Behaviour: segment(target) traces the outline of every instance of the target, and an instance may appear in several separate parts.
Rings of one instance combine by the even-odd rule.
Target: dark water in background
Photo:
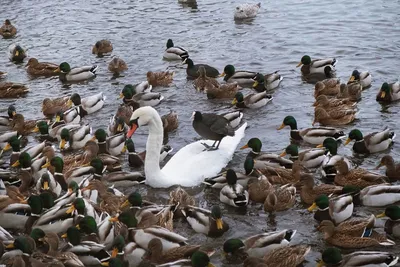
[[[119,103],[117,96],[125,84],[143,81],[147,71],[161,71],[174,64],[162,60],[166,40],[171,37],[176,44],[187,48],[194,63],[207,63],[216,67],[221,71],[226,64],[233,64],[238,69],[258,71],[267,73],[279,70],[284,77],[281,86],[274,95],[274,100],[264,108],[244,111],[249,127],[241,146],[251,137],[259,137],[263,143],[263,151],[279,152],[289,143],[289,130],[275,131],[286,115],[295,115],[299,128],[310,127],[313,117],[313,86],[303,83],[300,78],[300,71],[294,67],[305,53],[315,58],[337,57],[337,76],[347,81],[353,69],[369,70],[373,77],[372,87],[363,92],[362,100],[358,105],[360,111],[359,120],[343,129],[346,133],[356,127],[366,133],[382,129],[387,126],[399,133],[398,119],[399,103],[384,108],[375,101],[375,96],[383,81],[394,82],[398,78],[399,42],[398,1],[290,1],[286,0],[263,2],[257,18],[251,22],[239,24],[232,21],[236,1],[223,1],[199,0],[196,10],[173,1],[40,1],[4,1],[2,3],[1,21],[8,17],[18,28],[17,38],[10,40],[0,40],[0,70],[9,72],[8,80],[27,83],[31,90],[27,97],[15,100],[1,100],[0,112],[4,113],[9,103],[14,103],[18,111],[28,119],[41,117],[41,102],[43,98],[59,96],[78,92],[83,96],[103,91],[107,97],[107,102],[101,111],[85,118],[95,128],[106,127],[110,117],[116,110]],[[313,246],[304,266],[315,266],[315,260],[325,245],[321,234],[314,232],[315,221],[302,204],[297,204],[292,210],[269,216],[257,205],[251,205],[244,212],[225,206],[223,212],[232,229],[221,238],[214,240],[193,232],[187,224],[176,223],[177,232],[189,237],[192,243],[208,243],[219,250],[225,239],[236,237],[244,237],[261,232],[290,228],[298,229],[294,242]],[[177,69],[173,87],[156,89],[166,97],[156,109],[163,115],[171,108],[179,113],[180,125],[178,131],[170,136],[170,143],[176,151],[198,137],[191,127],[190,117],[193,110],[212,111],[228,109],[231,102],[209,101],[204,94],[198,94],[187,80],[184,69]],[[98,77],[89,83],[64,86],[55,78],[32,79],[28,77],[23,65],[16,65],[8,61],[6,54],[8,46],[16,41],[28,50],[28,55],[46,61],[58,63],[66,60],[72,66],[99,64]],[[124,59],[130,68],[123,77],[113,80],[107,68],[110,57],[98,58],[91,54],[91,46],[99,39],[110,39],[115,49],[112,54]],[[219,192],[198,187],[190,190],[203,208],[219,203]],[[160,202],[168,198],[168,190],[155,190],[144,187],[140,190],[151,199]],[[362,167],[372,169],[383,154],[378,154],[357,161]],[[142,130],[135,134],[134,139],[137,150],[144,150],[147,132]],[[230,166],[241,170],[244,156],[248,152],[237,150]],[[380,209],[362,209],[355,210],[358,215],[378,213]],[[217,254],[212,259],[217,266],[230,266]],[[390,153],[399,160],[399,146],[396,142]],[[339,148],[339,152],[351,156],[351,146]],[[389,250],[399,251],[397,246]]]

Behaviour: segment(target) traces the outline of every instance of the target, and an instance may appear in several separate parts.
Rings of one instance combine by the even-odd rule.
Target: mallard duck
[[[102,108],[106,99],[106,98],[102,92],[97,94],[86,97],[81,99],[80,95],[77,93],[72,94],[69,99],[67,104],[70,108],[73,104],[76,107],[80,107],[84,109],[85,110],[87,114],[91,114],[97,111]]]
[[[231,98],[235,97],[235,96],[240,88],[238,84],[234,83],[229,83],[227,84],[220,84],[219,87],[207,87],[205,90],[208,99],[218,99]]]
[[[346,125],[352,122],[356,119],[357,111],[352,109],[342,110],[343,109],[326,110],[320,107],[316,107],[314,111],[314,119],[312,125],[313,125],[318,122],[319,124],[324,125],[335,125],[337,126],[342,125]]]
[[[264,203],[266,198],[267,198],[271,191],[275,190],[272,184],[270,183],[265,175],[261,175],[256,179],[258,180],[252,179],[251,181],[248,185],[249,199],[256,203]]]
[[[306,203],[307,204],[313,204],[316,198],[321,195],[328,195],[340,193],[342,192],[342,187],[328,184],[321,184],[316,186],[314,181],[314,177],[311,175],[303,175],[301,178],[300,182],[301,188],[300,195],[302,202]]]
[[[200,208],[192,206],[187,206],[181,210],[182,212],[186,219],[186,220],[191,226],[193,230],[199,233],[202,233],[208,236],[213,237],[218,237],[222,236],[225,232],[229,230],[229,225],[222,220],[222,213],[220,208],[217,204],[210,209],[212,210],[207,210]]]
[[[400,206],[391,205],[387,207],[386,207],[385,211],[375,217],[379,218],[388,217],[387,221],[385,223],[384,229],[387,235],[388,235],[392,238],[399,238],[400,236]]]
[[[113,47],[110,41],[108,40],[102,39],[104,40],[97,41],[93,47],[92,50],[92,54],[96,54],[100,56],[104,55],[102,54],[107,54],[112,52],[113,51]]]
[[[159,104],[164,98],[160,93],[156,93],[146,92],[138,93],[133,85],[126,85],[120,94],[120,98],[123,98],[124,103],[137,102],[141,107],[144,106],[154,106]]]
[[[176,112],[171,110],[170,112],[162,116],[161,119],[163,124],[164,134],[167,133],[172,132],[177,129],[179,125],[178,116]]]
[[[193,84],[194,88],[199,92],[202,91],[207,92],[216,88],[219,88],[220,86],[219,82],[214,78],[211,78],[207,76],[206,70],[205,66],[199,66],[197,72],[198,72],[198,76],[195,80],[194,78]]]
[[[247,256],[252,257],[261,258],[267,255],[275,249],[287,246],[289,245],[295,235],[297,231],[289,229],[264,233],[251,236],[242,241],[242,240],[236,238],[225,241],[223,245],[223,249],[224,253],[230,256],[242,256],[239,254],[245,254]]]
[[[290,135],[291,139],[298,141],[304,141],[314,145],[318,145],[322,143],[326,138],[331,137],[337,140],[345,137],[345,134],[341,131],[337,130],[333,128],[323,127],[319,127],[309,128],[298,130],[297,125],[296,119],[292,116],[286,116],[283,121],[281,126],[277,129],[279,130],[283,129],[285,126],[289,126],[291,128]]]
[[[60,112],[64,112],[68,110],[68,106],[67,104],[69,100],[69,97],[61,97],[52,99],[48,98],[45,98],[42,103],[42,111],[44,116],[48,117],[52,117],[56,115],[56,114]]]
[[[296,201],[295,197],[296,195],[296,189],[293,185],[287,184],[270,191],[265,200],[264,205],[264,211],[269,212],[279,211],[283,211],[293,207]]]
[[[27,57],[26,50],[22,48],[19,44],[13,44],[9,46],[8,51],[9,60],[13,62],[20,63]]]
[[[63,82],[79,82],[91,79],[95,77],[96,77],[96,72],[98,67],[97,65],[72,68],[70,66],[67,62],[62,62],[59,66],[54,72],[59,73],[59,79]]]
[[[252,109],[259,108],[264,106],[269,102],[274,98],[265,91],[264,92],[258,93],[253,93],[248,95],[244,97],[242,93],[238,91],[235,95],[233,102],[232,100],[232,105],[234,105],[238,108],[250,108]]]
[[[242,71],[236,71],[234,66],[232,65],[226,65],[223,72],[220,76],[225,78],[223,80],[228,83],[232,83],[235,82],[240,85],[243,86],[250,85],[254,83],[253,77],[257,74],[256,72]]]
[[[188,51],[187,50],[183,48],[178,46],[174,46],[172,39],[168,39],[166,45],[166,49],[164,53],[163,58],[169,60],[184,60],[184,59],[189,57]]]
[[[329,78],[331,79],[326,79],[322,81],[317,82],[315,85],[314,94],[314,98],[316,98],[321,95],[334,96],[338,95],[340,91],[340,80],[335,78]]]
[[[189,79],[193,79],[198,78],[200,74],[199,73],[198,71],[199,67],[203,66],[206,70],[206,76],[214,78],[217,78],[220,74],[218,70],[208,65],[204,64],[197,64],[195,65],[191,59],[187,57],[183,60],[182,64],[186,64],[188,65],[186,70],[187,76]]]
[[[311,251],[311,247],[298,245],[296,246],[286,246],[275,249],[266,255],[262,258],[250,257],[245,260],[243,266],[246,267],[250,267],[254,266],[261,267],[275,266],[290,267],[295,267],[301,265],[305,258],[307,254]]]
[[[379,169],[380,167],[385,166],[386,167],[386,171],[385,173],[388,178],[392,180],[399,180],[400,178],[400,163],[395,163],[392,156],[388,155],[384,155],[386,156],[383,156],[379,164],[375,169]]]
[[[398,80],[397,82],[389,84],[385,82],[386,83],[383,83],[376,97],[376,101],[381,102],[388,103],[396,101],[400,99],[400,83]]]
[[[361,248],[380,245],[385,246],[392,246],[396,244],[387,238],[383,235],[379,234],[374,231],[365,231],[363,226],[355,231],[361,235],[356,236],[352,231],[354,231],[351,227],[353,223],[350,221],[344,222],[335,227],[332,221],[325,220],[320,223],[318,230],[324,234],[325,241],[332,245],[339,247],[346,248]],[[371,234],[374,233],[374,235]]]
[[[317,267],[330,266],[336,266],[340,267],[349,266],[381,266],[385,267],[390,266],[395,266],[399,259],[400,258],[388,252],[376,251],[359,251],[351,253],[346,255],[342,255],[339,249],[334,247],[325,249],[322,253],[322,259],[318,263]]]
[[[23,96],[27,93],[29,92],[29,88],[26,85],[18,83],[8,82],[2,82],[4,83],[0,83],[0,98],[14,98]]]
[[[47,122],[48,121],[38,121],[35,127],[32,131],[33,132],[38,132],[40,133],[40,137],[46,140],[53,141],[57,140],[61,140],[61,136],[60,135],[63,128],[71,130],[79,128],[81,126],[78,124],[65,124],[65,122],[59,122],[59,125],[53,126],[55,124],[53,124],[49,126]],[[61,115],[62,117],[62,114],[58,113],[57,116]]]
[[[336,218],[350,218],[352,214],[354,206],[353,202],[350,195],[344,195],[339,197],[340,201],[331,202],[333,203],[330,207],[330,202],[327,195],[320,195],[315,198],[313,203],[307,210],[311,212],[315,211],[314,215],[314,219],[320,222],[325,221],[323,220],[328,220],[332,221],[333,220],[332,216],[334,212],[334,208],[345,208],[341,211],[336,210]],[[352,206],[353,203],[353,208]]]
[[[108,66],[108,69],[109,71],[115,73],[113,74],[118,74],[123,72],[129,69],[128,68],[128,67],[124,60],[118,57],[114,57],[110,62]]]
[[[107,153],[111,155],[116,156],[120,155],[124,147],[126,138],[125,137],[125,133],[121,133],[107,138],[107,135],[104,129],[97,129],[94,134],[93,138],[91,139],[97,139],[99,147],[99,153]]]
[[[360,190],[358,186],[345,186],[343,189],[344,192],[352,194],[354,199],[357,204],[367,206],[376,207],[380,207],[390,205],[400,201],[400,197],[398,193],[400,188],[400,185],[380,184],[378,185],[374,185],[366,187]]]
[[[171,205],[177,206],[176,213],[175,211],[175,216],[179,217],[183,217],[183,213],[181,211],[184,207],[189,206],[196,206],[196,202],[193,196],[189,195],[184,189],[179,186],[174,190],[169,193],[170,197],[168,203]]]
[[[27,73],[31,75],[38,76],[51,76],[56,75],[54,71],[58,68],[58,65],[56,64],[45,62],[40,62],[35,58],[30,58],[27,63],[26,66]]]
[[[300,178],[298,174],[302,167],[299,161],[295,161],[292,166],[292,169],[287,169],[279,167],[273,167],[266,165],[265,165],[261,168],[256,169],[258,173],[265,175],[272,184],[278,184],[282,185],[289,184],[294,184],[298,182]],[[254,166],[258,163],[254,161],[254,160],[250,158],[253,161],[253,165],[249,162],[247,168],[250,166]]]
[[[140,153],[138,153],[135,151],[135,147],[133,142],[131,138],[127,139],[126,139],[124,147],[122,150],[122,153],[125,153],[126,150],[128,150],[128,160],[129,166],[136,168],[139,168],[143,166],[144,164],[144,152]]]
[[[52,192],[55,196],[55,197],[59,197],[61,193],[62,189],[61,186],[53,176],[50,172],[48,172],[43,174],[36,184],[36,190],[39,192],[44,191],[48,191]]]
[[[346,141],[344,145],[346,145],[353,140],[355,140],[353,147],[353,152],[360,154],[364,154],[377,153],[385,150],[389,148],[393,142],[396,136],[396,134],[388,128],[384,130],[379,132],[374,132],[364,136],[359,129],[354,129],[350,132]]]
[[[298,67],[302,66],[301,68],[301,72],[303,76],[306,76],[315,73],[319,73],[324,74],[324,68],[327,66],[331,66],[334,70],[334,67],[337,62],[335,58],[319,59],[317,59],[311,60],[311,57],[307,55],[304,55],[301,59],[300,63],[296,66]]]
[[[237,183],[237,178],[236,174],[232,169],[228,169],[226,175],[227,185],[222,188],[220,192],[220,201],[223,203],[230,205],[234,207],[242,207],[247,205],[248,204],[249,196],[248,192],[243,187],[243,186]]]
[[[372,82],[372,76],[368,71],[360,72],[358,70],[354,70],[351,75],[349,79],[348,84],[349,84],[355,81],[360,83],[363,89],[370,87]]]
[[[297,144],[289,144],[285,149],[280,155],[280,157],[283,157],[287,155],[287,154],[290,155],[290,159],[294,161],[295,160],[299,160],[304,167],[309,168],[316,168],[320,166],[326,158],[325,151],[324,149],[317,148],[313,149],[305,150],[299,153]]]
[[[339,160],[341,161],[336,162],[334,166],[335,166],[338,173],[335,177],[335,183],[342,186],[349,185],[358,186],[356,187],[363,188],[372,185],[382,184],[386,182],[387,177],[361,168],[353,169],[349,169],[347,163],[343,160]]]
[[[91,133],[91,128],[89,125],[85,125],[73,130],[70,130],[65,128],[61,130],[60,136],[61,138],[59,147],[61,148],[59,149],[65,149],[66,142],[67,144],[68,142],[70,148],[73,149],[79,149],[84,147],[87,141],[88,141],[92,138]]]
[[[352,164],[350,162],[345,156],[339,155],[337,153],[338,146],[338,142],[334,139],[330,137],[327,137],[323,142],[323,144],[316,146],[319,148],[325,147],[326,151],[326,156],[322,164],[322,174],[323,176],[331,181],[333,181],[337,173],[335,166],[336,162],[340,161],[341,160],[345,161],[348,166],[349,170],[350,169],[352,168]]]
[[[274,167],[277,167],[292,168],[293,162],[294,161],[286,159],[279,155],[269,153],[261,152],[262,144],[262,143],[259,138],[251,138],[246,144],[239,149],[243,150],[241,149],[251,148],[251,151],[248,153],[247,157],[254,159],[255,163],[255,165],[251,168],[262,168],[266,166],[266,165]]]
[[[64,177],[63,172],[64,166],[64,162],[62,158],[57,156],[52,158],[43,165],[42,168],[47,168],[51,170],[51,169],[55,170],[53,172],[53,176],[56,182],[60,184],[63,190],[68,190],[68,186]]]
[[[10,157],[10,165],[12,165],[18,160],[21,153],[25,152],[29,154],[31,158],[35,158],[36,157],[42,152],[46,145],[46,143],[44,142],[25,148],[21,151],[21,142],[19,137],[15,136],[14,136],[9,139],[9,140],[7,144],[3,149],[3,151],[6,151],[10,149],[13,151]]]
[[[1,25],[0,31],[0,35],[4,37],[2,38],[10,38],[15,36],[17,32],[17,30],[15,26],[10,23],[12,22],[8,19],[7,18],[2,26]]]
[[[327,97],[329,96],[323,95],[319,95],[313,105],[313,106],[317,107],[321,107],[327,110],[336,109],[350,109],[355,107],[356,103],[352,101],[349,100],[351,99],[339,99],[334,97],[330,98]]]
[[[339,98],[346,98],[350,100],[351,101],[356,102],[360,100],[361,98],[362,87],[360,83],[356,82],[352,82],[354,83],[347,84],[347,85],[343,83],[341,84],[339,90],[339,94],[336,96]]]
[[[24,136],[29,134],[32,132],[36,125],[37,120],[25,120],[24,116],[21,114],[16,114],[13,118],[12,124],[12,128],[13,130],[18,132],[19,135],[23,135]]]
[[[147,80],[150,85],[154,87],[158,86],[162,86],[167,87],[165,86],[170,86],[173,80],[174,72],[164,71],[160,72],[156,72],[148,71],[146,75],[147,76]]]
[[[245,3],[247,4],[242,4],[236,7],[234,14],[234,19],[237,20],[252,18],[256,17],[256,16],[258,13],[261,6],[261,3],[253,4]]]
[[[278,75],[278,71],[274,71],[276,72],[272,73],[265,75],[265,76],[259,73],[258,73],[252,78],[254,82],[252,87],[258,92],[262,92],[266,90],[272,90],[277,88],[280,84],[283,79],[283,78],[279,73]]]

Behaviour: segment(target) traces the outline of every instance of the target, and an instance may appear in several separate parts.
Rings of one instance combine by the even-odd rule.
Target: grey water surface
[[[8,80],[27,84],[31,90],[26,97],[14,100],[0,100],[0,112],[5,114],[8,104],[15,103],[18,112],[30,119],[41,118],[41,102],[44,98],[66,95],[76,92],[84,96],[102,92],[108,97],[102,110],[84,118],[95,129],[107,126],[111,115],[115,113],[120,102],[117,98],[124,85],[145,80],[147,71],[161,71],[168,68],[177,72],[172,87],[155,90],[165,95],[165,100],[156,108],[162,115],[172,109],[178,113],[180,122],[178,132],[170,134],[170,143],[175,151],[198,138],[191,125],[190,117],[193,111],[218,111],[231,110],[230,101],[209,101],[204,94],[196,93],[183,68],[174,67],[178,62],[168,62],[161,60],[168,37],[173,39],[175,44],[187,48],[194,63],[208,63],[222,71],[226,64],[233,64],[237,69],[269,73],[278,70],[285,77],[280,87],[274,94],[274,101],[261,109],[244,111],[249,127],[240,145],[244,145],[250,137],[259,137],[263,143],[263,150],[270,152],[281,152],[289,142],[289,129],[276,130],[286,115],[293,115],[297,119],[299,128],[310,127],[313,119],[313,85],[303,83],[300,77],[300,70],[295,67],[305,53],[314,58],[337,57],[337,75],[346,82],[353,69],[368,70],[373,74],[373,85],[363,92],[362,99],[358,106],[360,113],[356,122],[343,128],[346,133],[358,127],[364,134],[389,127],[399,133],[398,117],[400,104],[393,104],[383,107],[374,100],[382,82],[395,82],[399,75],[399,64],[400,38],[398,13],[399,1],[349,1],[341,0],[335,1],[287,0],[262,2],[260,12],[254,20],[243,23],[234,23],[233,16],[235,5],[244,2],[226,1],[198,0],[196,9],[173,0],[99,1],[59,1],[20,1],[2,0],[0,21],[9,18],[18,29],[17,37],[9,40],[0,39],[0,70],[9,72]],[[221,238],[213,239],[194,233],[186,223],[180,222],[175,223],[176,231],[190,238],[191,244],[204,244],[218,251],[211,259],[216,266],[236,266],[225,261],[219,252],[225,239],[236,237],[245,237],[265,231],[285,229],[298,229],[292,244],[310,244],[313,250],[306,258],[305,266],[315,266],[315,261],[326,246],[321,234],[315,231],[315,221],[300,202],[291,210],[268,215],[257,205],[250,205],[243,211],[222,205],[225,219],[232,228]],[[23,64],[17,65],[8,61],[6,54],[8,46],[16,42],[28,50],[28,55],[43,61],[58,63],[66,61],[72,66],[99,64],[98,76],[93,80],[83,84],[62,85],[58,78],[31,78],[27,75]],[[98,58],[91,54],[91,47],[99,39],[110,39],[114,47],[113,56],[119,56],[127,62],[129,69],[121,78],[113,79],[107,68],[111,56]],[[205,209],[219,203],[219,191],[199,187],[187,189],[189,193],[194,194],[199,205]],[[347,155],[363,168],[371,169],[375,167],[383,154],[372,155],[366,158],[353,158],[350,146],[340,147],[339,152]],[[167,201],[169,190],[157,190],[143,186],[139,189],[149,199],[160,203]],[[138,152],[145,149],[147,130],[139,130],[133,137]],[[238,150],[229,166],[235,169],[242,170],[242,163],[247,151]],[[356,208],[356,214],[361,216],[380,213],[381,209]],[[399,146],[396,142],[389,153],[399,161]],[[398,252],[399,246],[391,248],[378,247],[374,249]],[[129,193],[136,188],[125,188],[124,192]]]

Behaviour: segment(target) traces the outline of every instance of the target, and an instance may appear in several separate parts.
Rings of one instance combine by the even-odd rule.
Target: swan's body
[[[187,145],[178,151],[161,170],[159,164],[160,150],[162,146],[163,138],[163,127],[161,119],[159,115],[155,109],[151,107],[141,107],[132,113],[131,121],[133,121],[131,128],[127,134],[128,139],[134,133],[138,126],[149,126],[149,134],[146,147],[145,169],[146,179],[146,183],[152,187],[164,188],[178,184],[186,187],[199,185],[206,178],[217,175],[227,164],[231,159],[236,148],[240,141],[244,136],[244,131],[247,124],[243,124],[235,133],[233,137],[228,136],[223,139],[218,150],[212,151],[204,151],[204,140],[198,141]],[[212,141],[206,141],[208,145],[212,146]]]

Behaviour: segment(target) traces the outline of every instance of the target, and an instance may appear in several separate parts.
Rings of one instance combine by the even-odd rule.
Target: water
[[[346,133],[357,127],[365,134],[388,127],[399,133],[396,114],[400,111],[398,103],[383,107],[374,100],[382,82],[394,82],[398,78],[399,38],[398,1],[382,1],[366,2],[361,0],[328,2],[288,0],[264,2],[256,19],[246,23],[234,23],[233,18],[234,6],[239,2],[202,0],[197,2],[197,8],[172,1],[55,1],[50,2],[2,1],[2,19],[9,18],[18,29],[17,38],[10,40],[0,40],[0,49],[4,55],[0,57],[1,70],[9,73],[8,80],[26,83],[32,91],[26,97],[15,100],[1,100],[0,112],[4,113],[10,103],[14,103],[18,111],[28,119],[41,118],[40,105],[43,98],[72,94],[77,91],[84,96],[103,91],[107,97],[107,103],[101,111],[84,119],[95,128],[107,126],[109,117],[115,112],[119,103],[117,96],[125,84],[143,81],[147,71],[161,71],[174,64],[163,61],[162,56],[167,38],[173,39],[175,43],[188,49],[195,63],[208,63],[222,71],[226,64],[233,64],[237,69],[250,70],[268,73],[278,70],[285,77],[281,85],[274,95],[274,100],[264,108],[245,111],[245,117],[250,126],[241,146],[251,137],[260,137],[267,152],[281,152],[289,141],[289,130],[276,131],[286,115],[295,115],[299,128],[310,127],[313,117],[313,86],[301,82],[299,69],[294,68],[304,53],[314,58],[337,57],[337,73],[344,81],[348,79],[353,69],[369,70],[373,77],[372,87],[363,92],[362,100],[358,105],[360,112],[356,123],[343,127]],[[293,228],[299,230],[292,244],[310,244],[313,250],[306,258],[305,266],[315,266],[315,260],[326,245],[320,233],[315,232],[315,222],[300,201],[291,210],[271,215],[266,214],[258,205],[250,205],[244,212],[222,205],[226,220],[232,229],[221,238],[211,239],[193,232],[186,223],[176,222],[176,231],[190,238],[192,244],[205,244],[218,250],[212,261],[218,266],[233,266],[221,259],[219,251],[225,239],[236,237],[245,237],[265,231]],[[170,135],[170,143],[176,150],[198,138],[191,126],[190,116],[194,110],[207,111],[221,111],[229,108],[230,101],[209,101],[204,94],[196,93],[191,83],[187,81],[184,69],[176,69],[174,84],[169,88],[156,89],[165,96],[165,101],[155,108],[163,115],[171,108],[179,113],[180,125],[178,131]],[[42,78],[32,79],[27,76],[24,66],[11,63],[5,55],[8,45],[17,42],[27,49],[29,56],[45,61],[59,63],[66,60],[72,66],[99,64],[98,76],[91,82],[68,86],[62,85],[57,78]],[[127,62],[129,68],[124,77],[113,79],[107,68],[110,57],[98,58],[91,54],[91,47],[99,39],[110,39],[115,47],[112,55],[119,56]],[[219,203],[219,192],[199,187],[187,190],[195,195],[199,205],[208,208]],[[164,202],[168,197],[168,191],[142,187],[140,191],[153,201]],[[364,159],[355,159],[363,168],[373,169],[383,154],[376,154]],[[142,130],[135,133],[134,140],[138,151],[144,150],[147,132]],[[238,150],[229,166],[240,170],[247,151]],[[358,208],[355,213],[360,216],[378,212],[382,210]],[[399,159],[399,145],[395,143],[390,152],[395,159]],[[351,146],[339,148],[339,152],[352,157]],[[398,250],[397,246],[389,251]]]

